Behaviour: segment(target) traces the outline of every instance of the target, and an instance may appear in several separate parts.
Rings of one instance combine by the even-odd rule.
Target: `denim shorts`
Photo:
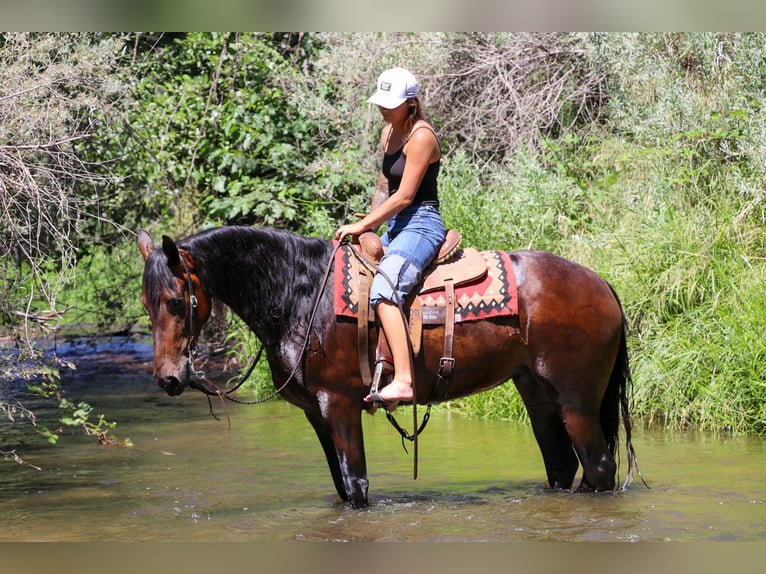
[[[437,254],[446,234],[438,207],[431,205],[411,205],[404,209],[388,222],[388,228],[381,238],[383,245],[388,248],[379,265],[379,271],[374,277],[370,291],[371,305],[374,309],[382,299],[398,304],[403,304],[405,298],[421,281],[423,272]]]

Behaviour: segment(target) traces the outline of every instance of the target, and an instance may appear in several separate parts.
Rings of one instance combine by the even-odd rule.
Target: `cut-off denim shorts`
[[[445,235],[444,225],[438,207],[434,205],[409,205],[389,221],[387,230],[381,238],[383,245],[389,249],[379,264],[379,271],[374,277],[370,291],[371,306],[375,308],[383,299],[396,304],[403,304],[406,297],[421,280],[423,272],[437,254]]]

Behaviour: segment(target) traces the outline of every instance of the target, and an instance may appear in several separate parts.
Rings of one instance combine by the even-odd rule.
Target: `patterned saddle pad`
[[[516,281],[510,256],[507,252],[493,250],[478,252],[487,265],[487,272],[474,281],[455,286],[456,310],[455,322],[474,321],[495,317],[518,315],[518,305]],[[336,251],[334,282],[334,302],[336,315],[356,319],[358,308],[358,296],[356,286],[356,272],[354,267],[358,263],[349,246],[345,245]],[[430,288],[427,292],[418,294],[422,307],[423,321],[426,324],[443,324],[446,306],[445,290]]]

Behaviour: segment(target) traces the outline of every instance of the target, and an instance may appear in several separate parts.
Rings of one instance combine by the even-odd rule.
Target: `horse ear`
[[[140,252],[145,260],[149,257],[154,250],[154,246],[153,241],[151,237],[145,230],[141,229],[138,233],[137,238],[138,248]]]
[[[167,258],[170,269],[175,271],[180,270],[181,261],[180,260],[180,254],[174,241],[169,237],[163,234],[162,241],[162,248]]]

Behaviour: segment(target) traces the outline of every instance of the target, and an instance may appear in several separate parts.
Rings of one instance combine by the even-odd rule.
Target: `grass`
[[[766,379],[763,375],[765,354],[762,332],[766,319],[766,212],[763,174],[766,170],[764,96],[763,34],[602,34],[578,36],[586,48],[599,52],[587,61],[608,74],[608,99],[597,121],[547,136],[542,149],[520,150],[500,163],[481,163],[470,158],[471,149],[447,148],[439,181],[445,223],[463,232],[464,245],[484,249],[544,249],[591,267],[608,280],[619,294],[630,326],[629,346],[635,381],[633,413],[646,424],[737,433],[766,433]],[[325,37],[331,47],[316,65],[348,83],[333,85],[339,100],[322,112],[347,121],[346,146],[317,162],[317,181],[326,188],[322,201],[331,201],[334,188],[363,180],[358,165],[377,144],[378,117],[374,110],[359,111],[358,84],[386,63],[418,62],[435,83],[451,58],[439,49],[451,36],[398,35]],[[454,403],[453,407],[479,416],[524,419],[527,414],[512,384]],[[334,231],[336,213],[318,205],[307,213],[307,231],[327,238]],[[356,48],[359,42],[388,46],[386,60],[371,67],[370,50]],[[84,308],[112,293],[93,280],[93,290],[75,303]],[[344,208],[346,216],[367,205],[367,196]],[[437,127],[446,123],[437,113],[433,119]],[[477,92],[475,105],[481,108],[483,95]],[[337,106],[345,102],[347,113],[338,113]],[[460,133],[468,141],[478,141],[469,133]],[[97,273],[102,262],[92,262]]]
[[[615,169],[616,177],[598,179],[598,185],[581,187],[572,179],[537,165],[527,157],[494,173],[476,173],[458,159],[450,165],[443,188],[444,214],[450,225],[464,232],[465,244],[485,248],[539,248],[553,251],[593,268],[613,284],[621,298],[631,328],[629,344],[634,376],[633,414],[642,423],[677,429],[694,428],[715,432],[766,433],[766,378],[763,374],[766,340],[761,335],[766,319],[766,275],[763,222],[764,208],[755,195],[738,193],[732,184],[730,165],[717,172],[705,163],[705,185],[689,174],[679,155],[669,152],[658,155],[640,147],[623,147],[620,162],[630,165],[629,153],[635,153],[635,169]],[[526,419],[526,412],[512,384],[459,401],[453,407],[477,416]],[[650,156],[654,159],[652,170],[644,169]],[[713,194],[710,181],[721,187]]]

